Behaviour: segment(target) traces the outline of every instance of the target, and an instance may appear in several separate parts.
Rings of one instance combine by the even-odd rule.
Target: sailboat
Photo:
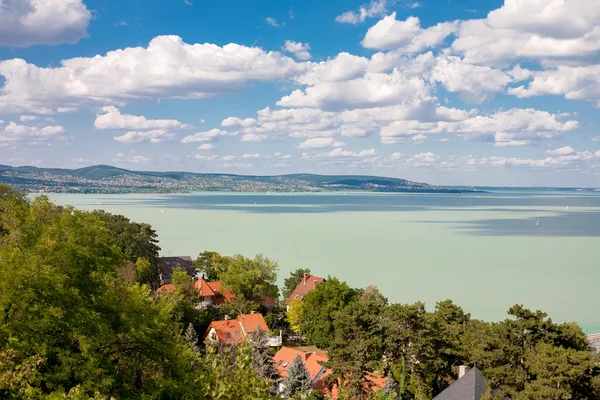
[[[540,226],[540,222],[539,218],[536,222],[536,227],[539,227]]]
[[[565,210],[568,210],[569,208],[568,204],[565,208]]]

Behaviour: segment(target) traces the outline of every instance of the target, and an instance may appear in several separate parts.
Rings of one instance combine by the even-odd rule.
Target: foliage
[[[344,382],[344,393],[354,399],[367,399],[371,393],[371,381],[365,378],[366,373],[375,371],[380,365],[382,359],[383,343],[382,339],[383,335],[382,312],[387,303],[387,299],[374,287],[369,287],[362,292],[357,301],[351,303],[343,309],[335,314],[334,325],[335,335],[329,349],[330,366],[333,371],[333,377]]]
[[[107,213],[101,210],[96,210],[91,213],[103,221],[109,233],[112,237],[113,242],[117,244],[121,250],[123,257],[133,263],[137,263],[139,258],[143,258],[150,264],[149,267],[142,264],[139,268],[144,267],[144,271],[138,271],[138,277],[140,283],[147,284],[154,290],[159,286],[159,279],[158,258],[160,249],[156,232],[149,224],[132,222],[124,216]]]
[[[257,255],[252,259],[240,255],[236,255],[231,258],[229,266],[226,271],[221,274],[219,278],[224,284],[228,288],[241,300],[260,301],[262,296],[271,296],[276,297],[277,293],[276,281],[278,269],[278,263],[267,258],[261,255]]]
[[[290,272],[290,276],[284,280],[284,283],[282,291],[282,298],[287,299],[300,282],[304,279],[304,274],[309,274],[311,273],[310,269],[306,268],[304,269],[298,269],[292,272]]]
[[[299,299],[293,299],[288,305],[288,309],[286,313],[286,320],[289,324],[291,330],[297,334],[300,334],[301,330],[301,323],[305,307],[305,303]]]
[[[310,375],[305,366],[300,355],[297,355],[287,369],[287,376],[282,380],[283,391],[282,395],[286,398],[290,398],[295,396],[298,393],[304,396],[308,395],[311,391],[312,387]]]
[[[345,282],[341,282],[336,278],[329,277],[326,281],[317,285],[315,289],[307,293],[303,300],[304,304],[300,324],[300,329],[303,335],[307,338],[309,342],[320,348],[328,348],[334,338],[334,317],[336,313],[358,298],[359,291],[355,289],[351,289]]]
[[[279,377],[273,358],[270,353],[269,337],[268,333],[264,331],[259,327],[257,330],[249,335],[249,341],[252,347],[252,360],[251,365],[257,375],[265,379],[271,383],[271,394],[277,394],[277,381]]]
[[[221,276],[227,269],[231,260],[230,257],[224,256],[216,252],[209,251],[205,251],[199,254],[198,258],[194,261],[194,265],[198,272],[204,275],[205,279],[209,281],[215,281],[219,280]]]

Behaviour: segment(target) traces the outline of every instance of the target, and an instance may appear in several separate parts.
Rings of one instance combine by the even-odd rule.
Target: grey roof
[[[480,400],[487,390],[486,381],[477,368],[473,367],[468,372],[438,395],[432,400]]]
[[[170,283],[172,274],[174,268],[179,267],[183,269],[191,276],[195,276],[195,269],[192,258],[189,256],[174,256],[172,257],[160,257],[158,260],[159,265],[159,269],[163,276],[164,283]]]

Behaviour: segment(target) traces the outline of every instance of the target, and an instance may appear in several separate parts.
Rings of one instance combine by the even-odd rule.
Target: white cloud
[[[550,150],[546,151],[546,154],[552,156],[562,156],[575,154],[576,152],[573,148],[569,146],[565,146],[554,150]]]
[[[349,150],[344,150],[338,147],[328,152],[322,153],[315,152],[309,153],[303,153],[302,158],[306,160],[320,160],[343,159],[367,159],[377,157],[377,153],[374,148],[366,150],[362,150],[358,152],[354,152]]]
[[[533,0],[529,1],[517,0],[505,0],[503,6],[489,13],[486,19],[462,21],[457,36],[452,46],[453,51],[464,54],[468,62],[492,65],[507,65],[518,59],[535,59],[543,61],[546,65],[558,62],[579,63],[587,64],[594,63],[594,56],[600,55],[600,2],[585,0]]]
[[[268,24],[274,27],[279,27],[280,25],[280,23],[275,19],[271,17],[269,17],[265,18],[265,20]]]
[[[530,109],[519,109],[515,108],[506,111],[502,111],[487,115],[475,115],[461,121],[441,121],[431,122],[409,121],[395,121],[382,128],[380,132],[382,143],[390,144],[405,141],[411,136],[423,134],[453,133],[470,140],[484,140],[496,142],[502,142],[551,139],[578,128],[579,124],[574,120],[561,121],[562,117],[556,114],[551,114],[545,111]]]
[[[113,51],[90,58],[83,57],[63,60],[60,67],[40,68],[21,59],[0,61],[0,73],[5,79],[5,84],[0,90],[0,110],[34,109],[38,112],[51,113],[50,108],[80,106],[85,104],[104,105],[164,99],[205,99],[244,89],[249,82],[275,82],[299,76],[308,70],[308,66],[276,52],[266,52],[260,48],[229,44],[222,47],[212,44],[185,44],[179,36],[157,36],[146,48],[138,47]]]
[[[600,136],[597,136],[591,139],[593,140],[591,141],[596,142],[600,142]]]
[[[78,111],[78,108],[76,107],[58,107],[57,110],[58,113],[73,113]]]
[[[346,145],[341,142],[337,141],[333,138],[329,137],[322,137],[320,138],[311,138],[306,140],[299,145],[299,148],[304,149],[322,148],[329,147],[342,147]]]
[[[37,120],[38,118],[37,116],[25,115],[21,115],[19,118],[20,121],[23,122],[29,122]]]
[[[310,45],[307,43],[296,42],[288,40],[286,40],[282,49],[283,50],[294,55],[295,58],[299,60],[309,60],[311,57],[309,50],[310,50]]]
[[[218,137],[223,136],[235,134],[226,131],[214,128],[208,131],[200,132],[193,135],[189,135],[185,137],[181,140],[181,143],[189,143],[206,142],[216,140]]]
[[[97,114],[94,124],[94,128],[104,130],[108,129],[117,130],[127,129],[140,130],[154,130],[177,129],[190,128],[191,126],[182,123],[176,120],[160,119],[162,120],[149,120],[142,116],[137,116],[126,114],[122,114],[115,106],[107,106],[102,108],[103,114]]]
[[[11,121],[0,130],[0,142],[7,142],[26,141],[30,143],[43,142],[47,142],[54,139],[65,139],[65,129],[61,126],[47,126],[43,127],[33,126],[26,126],[17,124]]]
[[[386,0],[373,0],[368,4],[364,5],[359,8],[358,12],[352,11],[347,11],[342,14],[337,16],[335,20],[340,23],[358,24],[364,22],[366,18],[370,18],[380,16],[385,14],[386,10]]]
[[[440,56],[436,58],[436,63],[431,72],[431,80],[442,83],[448,91],[460,93],[462,100],[472,104],[478,104],[493,98],[497,92],[501,92],[508,83],[512,82],[513,78],[500,70],[484,66],[479,66],[465,63],[460,57],[446,56]]]
[[[198,148],[198,150],[206,151],[208,150],[212,150],[216,148],[216,146],[212,144],[208,143],[207,143],[200,145]]]
[[[130,164],[142,165],[143,164],[149,164],[152,160],[151,158],[144,156],[137,155],[129,156],[126,155],[122,153],[118,153],[117,155],[112,161],[119,164],[125,163]]]
[[[404,21],[397,21],[395,12],[390,15],[386,16],[368,30],[361,44],[367,48],[383,50],[390,50],[397,49],[406,53],[417,53],[429,48],[435,47],[442,43],[448,36],[456,31],[458,26],[458,22],[447,22],[441,23],[426,29],[421,28],[419,17],[409,17]]]
[[[324,82],[308,87],[304,90],[294,90],[290,95],[282,97],[276,104],[283,107],[301,107],[320,108],[326,110],[350,109],[404,104],[416,99],[427,100],[431,98],[430,89],[424,81],[417,77],[407,77],[395,69],[391,74],[367,72],[364,77],[342,82]]]
[[[300,76],[295,79],[299,83],[305,85],[314,85],[323,82],[329,82],[344,81],[358,78],[364,74],[369,64],[369,60],[363,57],[356,56],[348,53],[343,52],[338,54],[335,58],[325,61],[317,63],[308,63],[309,69],[307,73]]]
[[[268,140],[271,137],[267,134],[245,133],[240,139],[240,141],[245,142],[260,142]]]
[[[243,120],[237,117],[228,117],[222,121],[221,126],[226,127],[232,127],[237,126],[245,128],[251,127],[255,125],[256,125],[256,120],[253,118],[249,118],[243,119]]]
[[[531,140],[508,140],[506,141],[497,141],[494,143],[494,147],[513,147],[530,146],[535,144],[535,141]]]
[[[81,39],[87,37],[87,27],[92,16],[82,0],[1,0],[0,5],[0,45],[16,47],[24,47],[36,44],[45,44],[54,45],[64,43],[76,43]]]
[[[564,95],[565,98],[571,100],[585,100],[595,102],[596,106],[600,107],[600,65],[592,65],[590,66],[578,67],[560,66],[554,69],[532,72],[533,80],[529,83],[528,87],[521,86],[516,88],[509,88],[508,93],[516,96],[522,98],[545,95]]]
[[[150,143],[154,144],[172,141],[175,139],[175,134],[169,132],[161,129],[144,132],[130,131],[120,136],[115,136],[114,140],[124,143]]]
[[[260,154],[256,153],[252,154],[243,154],[242,158],[245,159],[253,159],[260,158],[261,156]]]

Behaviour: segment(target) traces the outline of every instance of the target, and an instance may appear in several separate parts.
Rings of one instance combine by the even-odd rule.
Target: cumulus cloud
[[[222,136],[230,135],[234,134],[229,132],[215,128],[208,131],[199,132],[193,135],[189,135],[185,137],[180,142],[186,144],[189,143],[193,143],[214,141],[215,140]]]
[[[242,157],[244,159],[253,159],[260,158],[261,156],[260,154],[256,153],[252,154],[243,154]]]
[[[179,36],[158,36],[151,41],[147,47],[128,48],[89,58],[83,57],[63,60],[60,67],[40,68],[21,59],[0,61],[0,73],[6,81],[0,91],[0,109],[35,108],[48,113],[52,107],[67,107],[85,104],[100,104],[104,105],[161,99],[201,99],[212,98],[229,92],[240,91],[250,82],[275,82],[299,76],[307,71],[307,66],[277,52],[266,52],[260,48],[229,44],[222,47],[212,44],[185,44]]]
[[[198,150],[206,151],[208,150],[212,150],[216,148],[216,146],[212,144],[208,143],[207,143],[200,145],[198,148]]]
[[[333,138],[329,137],[323,137],[319,138],[311,138],[306,140],[299,145],[299,148],[304,149],[322,148],[329,147],[341,147],[345,146],[345,143],[337,141]]]
[[[498,9],[491,11],[485,19],[470,20],[461,22],[456,39],[451,46],[453,50],[464,55],[468,62],[490,65],[506,65],[520,59],[536,59],[548,64],[559,62],[590,64],[600,53],[600,2],[584,0],[533,0],[529,1],[515,0],[505,0],[504,5]]]
[[[322,152],[302,153],[302,159],[309,160],[319,160],[352,159],[367,159],[377,157],[377,153],[374,148],[366,150],[362,150],[358,152],[354,152],[349,150],[344,150],[338,147],[328,152]]]
[[[256,124],[256,120],[253,118],[249,118],[241,119],[237,117],[228,117],[222,121],[221,126],[226,127],[241,127],[246,128],[254,126]]]
[[[19,118],[20,121],[23,122],[29,122],[37,120],[38,118],[37,116],[25,115],[21,115]]]
[[[308,87],[304,91],[297,89],[287,96],[282,97],[276,104],[283,107],[301,107],[318,108],[329,110],[349,109],[373,107],[407,103],[415,99],[426,100],[431,98],[430,89],[424,80],[417,77],[407,77],[395,69],[391,74],[368,72],[363,77],[343,82],[324,82]]]
[[[358,11],[347,11],[342,14],[337,16],[335,20],[340,23],[357,24],[364,22],[368,18],[380,16],[385,14],[386,10],[386,0],[373,0],[368,4],[364,5],[360,7]]]
[[[269,17],[265,18],[265,20],[268,24],[274,27],[279,27],[280,25],[280,23],[275,19],[271,17]]]
[[[118,153],[114,159],[112,161],[118,164],[133,164],[138,165],[149,164],[152,160],[151,158],[144,156],[136,155],[132,155],[128,156],[128,155],[122,153]]]
[[[457,30],[458,22],[447,22],[441,23],[426,29],[421,28],[419,17],[409,17],[404,21],[397,21],[395,12],[390,15],[385,17],[367,31],[365,37],[361,43],[365,48],[369,48],[381,50],[392,50],[396,49],[406,53],[417,53],[429,48],[435,47],[442,43],[446,38]]]
[[[504,143],[514,141],[551,139],[578,128],[580,124],[574,120],[562,121],[562,116],[544,111],[532,109],[519,109],[515,108],[510,110],[497,112],[489,115],[476,115],[460,121],[443,121],[431,122],[409,121],[395,121],[382,128],[380,132],[382,143],[396,143],[404,141],[410,136],[428,134],[453,133],[470,140],[480,140]]]
[[[176,120],[169,119],[151,120],[148,119],[143,116],[137,116],[126,114],[122,114],[119,109],[113,106],[107,106],[102,108],[103,114],[97,114],[94,124],[94,128],[104,130],[108,129],[115,130],[127,129],[142,130],[156,130],[175,129],[190,128],[191,126],[182,123]]]
[[[115,140],[122,143],[150,143],[154,144],[172,141],[175,139],[175,134],[169,132],[161,129],[144,132],[130,131],[120,136],[115,136],[114,139]]]
[[[573,100],[584,100],[594,102],[597,107],[600,107],[600,65],[592,65],[579,67],[561,66],[553,69],[531,72],[533,79],[527,87],[523,86],[508,89],[508,93],[516,96],[522,98],[545,95],[563,95],[566,99]]]
[[[46,142],[57,139],[65,139],[65,129],[61,126],[46,126],[42,127],[36,126],[30,126],[20,125],[11,121],[7,125],[0,129],[0,142],[12,142],[25,141],[29,143],[35,143]]]
[[[282,49],[287,52],[293,54],[296,59],[301,60],[308,60],[311,58],[310,51],[310,45],[307,43],[296,42],[288,40],[286,40]]]
[[[87,27],[92,16],[82,0],[0,0],[0,45],[16,47],[24,47],[36,44],[44,44],[53,45],[65,43],[76,43],[81,39],[87,37]]]
[[[565,146],[554,150],[550,150],[546,151],[546,154],[552,156],[562,156],[575,154],[576,152],[573,148],[569,146]]]

